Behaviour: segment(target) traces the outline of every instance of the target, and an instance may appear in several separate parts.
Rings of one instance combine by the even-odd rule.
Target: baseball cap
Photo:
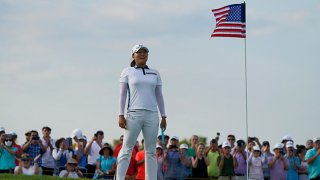
[[[5,131],[5,128],[4,127],[0,127],[0,132]]]
[[[188,145],[186,144],[181,144],[179,148],[182,149],[188,149]]]
[[[284,145],[282,143],[279,143],[275,144],[273,149],[282,149]]]
[[[71,158],[69,160],[68,158],[67,164],[78,164],[78,163],[75,159]]]
[[[179,138],[177,136],[173,136],[171,139],[171,140],[175,140],[179,141]]]
[[[313,142],[320,141],[320,137],[315,137],[313,140]]]
[[[290,136],[284,136],[282,142],[287,141],[293,141],[292,137]]]
[[[253,149],[255,151],[261,151],[259,146],[254,146]]]
[[[12,131],[8,134],[11,134],[15,139],[17,136],[18,135],[14,132]]]
[[[161,145],[156,145],[156,148],[164,149],[163,148]]]
[[[224,143],[223,141],[222,148],[228,147],[231,147],[230,143],[228,141],[225,141]]]
[[[78,129],[74,129],[72,132],[71,138],[73,138],[77,137],[78,138],[82,136],[82,130]]]
[[[148,52],[149,52],[148,48],[145,46],[141,44],[137,44],[133,46],[131,54],[132,53],[133,54],[140,50],[140,49],[144,49]]]
[[[85,137],[84,135],[78,138],[79,140],[82,139],[86,141],[87,141],[86,135]]]
[[[292,147],[294,147],[294,145],[292,141],[288,141],[286,144],[286,146],[287,148]]]

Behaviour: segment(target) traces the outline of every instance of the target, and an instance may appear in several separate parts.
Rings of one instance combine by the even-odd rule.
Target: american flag
[[[211,33],[211,37],[228,37],[245,38],[246,36],[246,30],[245,7],[245,3],[241,3],[243,4],[234,4],[230,5],[220,8],[216,9],[212,9],[212,11],[216,19],[216,27],[212,34]]]

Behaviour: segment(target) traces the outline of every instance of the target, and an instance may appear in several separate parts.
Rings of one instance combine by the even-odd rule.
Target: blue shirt
[[[108,169],[109,171],[112,170],[112,166],[115,164],[116,160],[114,157],[110,156],[108,156],[106,160],[105,156],[100,156],[102,155],[98,156],[96,160],[99,161],[100,161],[100,167],[101,171],[105,173]]]
[[[85,156],[83,152],[79,152],[81,153],[80,156],[79,167],[85,167],[87,163],[87,157]],[[75,151],[74,149],[74,155],[77,156],[79,151],[77,148]]]
[[[39,144],[30,144],[28,148],[28,150],[24,151],[29,154],[31,161],[31,165],[34,165],[34,158],[40,154],[44,153],[43,152]],[[42,164],[41,158],[39,158],[38,161],[38,165],[41,166]]]
[[[165,179],[170,178],[184,177],[183,176],[183,175],[185,172],[185,170],[182,165],[180,159],[179,151],[176,151],[168,150],[167,159],[167,166],[165,174]]]
[[[4,148],[0,148],[0,170],[7,170],[12,169],[16,167],[14,159],[15,157],[16,156],[11,154],[7,151],[8,150]],[[8,147],[13,151],[17,151],[17,148],[15,147]]]
[[[308,164],[309,179],[310,178],[315,178],[320,175],[320,156],[319,156],[310,164]],[[312,157],[316,155],[317,154],[317,150],[315,148],[311,148],[313,149],[308,150],[305,157],[305,160],[307,160]]]
[[[287,172],[287,179],[290,180],[299,180],[298,172],[295,170],[294,169],[294,165],[293,163],[295,162],[297,167],[300,168],[300,161],[298,157],[284,157],[288,159],[288,162],[289,168]]]

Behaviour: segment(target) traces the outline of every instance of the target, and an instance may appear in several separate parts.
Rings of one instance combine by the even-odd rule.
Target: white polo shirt
[[[128,101],[128,110],[142,109],[147,110],[154,111],[158,111],[157,101],[155,91],[157,85],[162,85],[162,83],[160,75],[158,71],[154,69],[144,68],[129,67],[127,68],[126,68],[122,71],[120,79],[120,83],[127,83],[128,85],[128,90],[129,94]]]

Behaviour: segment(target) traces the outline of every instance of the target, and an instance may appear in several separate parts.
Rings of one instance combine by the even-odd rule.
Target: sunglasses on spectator
[[[31,160],[28,159],[22,159],[22,161],[27,162]]]
[[[228,139],[228,141],[235,141],[235,139]]]
[[[9,139],[4,140],[6,141],[9,142],[7,141],[13,142],[11,141],[13,140]]]

